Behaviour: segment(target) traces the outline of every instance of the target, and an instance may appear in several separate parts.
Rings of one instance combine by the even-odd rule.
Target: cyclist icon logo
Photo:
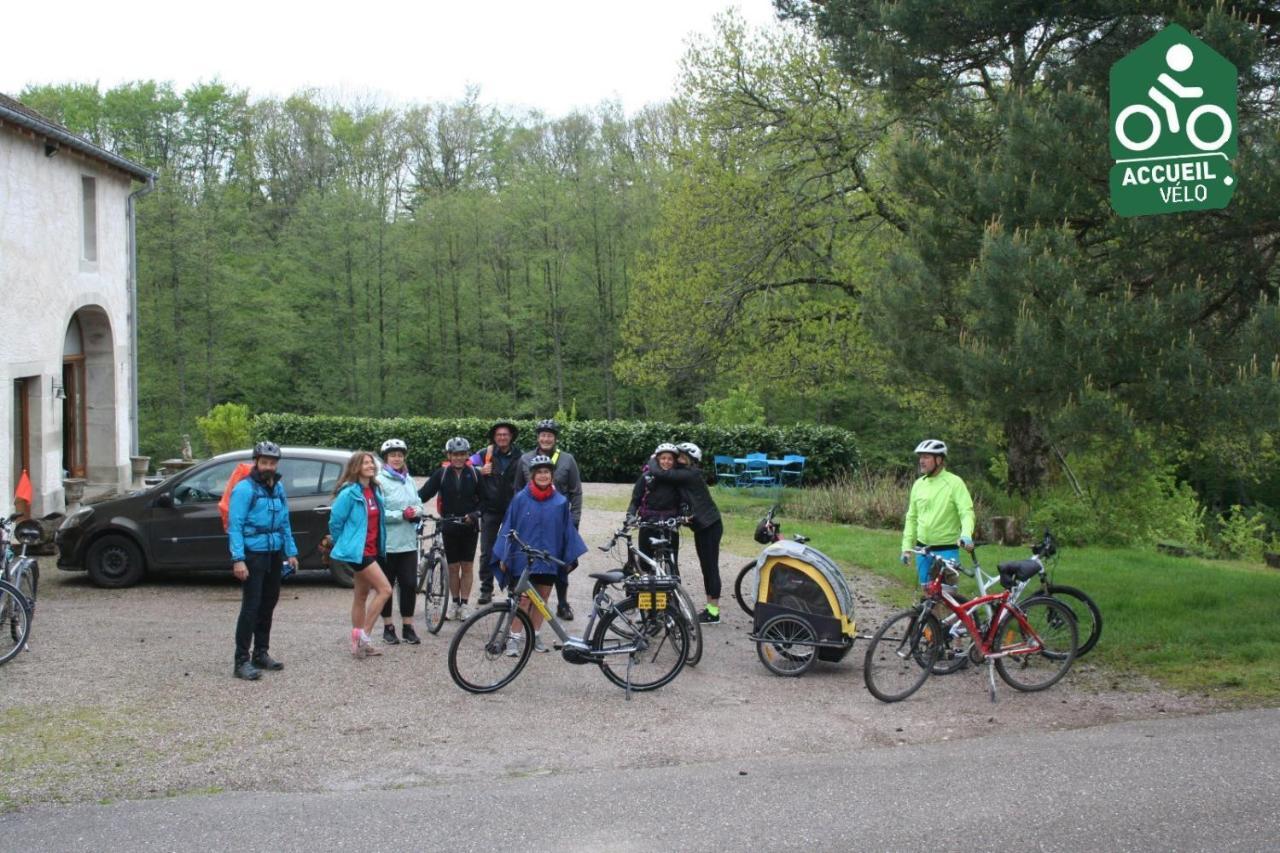
[[[1121,216],[1129,216],[1225,208],[1234,192],[1235,182],[1230,163],[1236,152],[1236,68],[1180,26],[1172,25],[1115,64],[1111,72],[1111,151],[1116,163],[1111,172],[1112,206]]]

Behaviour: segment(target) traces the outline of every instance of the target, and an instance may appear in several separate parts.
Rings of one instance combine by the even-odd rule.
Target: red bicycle
[[[991,700],[996,701],[995,672],[1010,686],[1024,692],[1042,691],[1058,682],[1070,668],[1077,654],[1078,628],[1071,609],[1049,596],[1036,596],[1020,602],[1011,601],[1009,589],[965,601],[957,599],[954,584],[958,571],[973,576],[955,560],[945,559],[922,549],[915,553],[933,557],[923,599],[918,605],[890,616],[873,635],[864,660],[864,681],[870,693],[883,702],[896,702],[907,698],[919,689],[929,677],[944,645],[945,629],[935,612],[940,606],[954,614],[973,639],[969,653],[973,663],[987,662]],[[988,624],[979,624],[974,614],[989,605],[994,615]]]

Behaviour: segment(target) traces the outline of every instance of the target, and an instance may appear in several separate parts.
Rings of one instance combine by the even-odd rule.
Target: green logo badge
[[[1116,163],[1110,171],[1111,204],[1118,214],[1125,217],[1225,208],[1234,193],[1236,181],[1230,165],[1237,152],[1237,70],[1231,63],[1179,25],[1171,25],[1113,65],[1110,74],[1110,152]]]

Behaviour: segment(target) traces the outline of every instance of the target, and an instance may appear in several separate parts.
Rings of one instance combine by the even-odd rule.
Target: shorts
[[[372,564],[378,561],[378,557],[374,556],[369,557],[362,557],[360,564],[350,563],[343,563],[350,567],[352,571],[357,573],[362,571]]]
[[[469,529],[458,529],[446,528],[442,535],[447,563],[471,563],[475,557],[480,532],[473,526]]]
[[[919,585],[926,585],[929,581],[929,572],[933,562],[933,556],[920,555],[916,555],[916,563]],[[932,554],[945,559],[954,560],[959,560],[959,550],[956,548],[945,550],[932,549]]]

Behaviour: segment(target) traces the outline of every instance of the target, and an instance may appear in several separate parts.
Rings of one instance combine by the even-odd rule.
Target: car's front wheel
[[[89,576],[96,585],[107,588],[121,588],[137,584],[145,574],[145,561],[141,550],[134,541],[124,535],[112,534],[96,540],[88,549],[86,560]]]

